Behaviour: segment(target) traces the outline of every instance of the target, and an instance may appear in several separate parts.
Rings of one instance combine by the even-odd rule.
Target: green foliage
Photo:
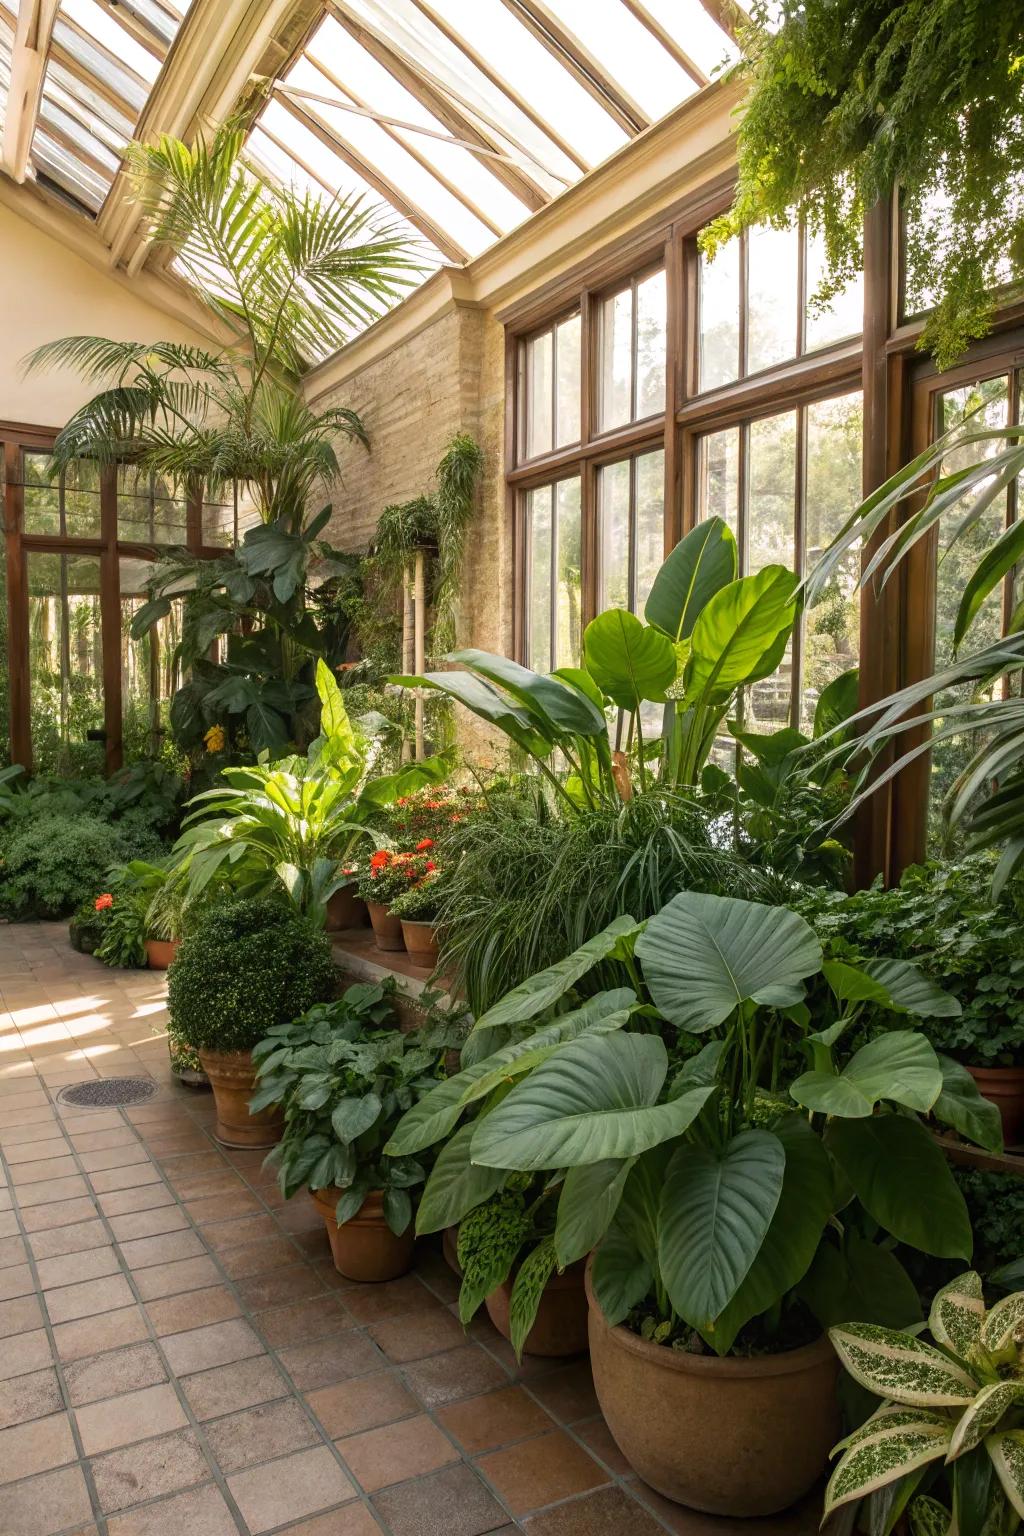
[[[1024,1182],[1012,1174],[956,1167],[954,1176],[966,1203],[975,1237],[977,1266],[984,1275],[1024,1256]]]
[[[155,857],[163,848],[152,832],[139,829],[134,817],[112,824],[82,810],[61,812],[47,806],[30,815],[19,814],[0,822],[0,914],[12,920],[66,917],[99,892],[107,869],[136,857]]]
[[[185,939],[168,974],[168,1009],[173,1028],[193,1048],[227,1052],[251,1050],[269,1030],[333,995],[336,979],[329,940],[284,901],[268,899],[234,900],[215,906]]]
[[[447,872],[439,869],[428,873],[399,894],[389,905],[390,914],[408,921],[435,922],[443,903],[447,879]]]
[[[976,855],[954,863],[934,863],[905,870],[899,886],[887,891],[879,883],[848,896],[828,892],[801,906],[813,922],[831,958],[858,963],[884,954],[909,961],[960,1002],[960,1015],[931,1017],[925,1027],[931,1043],[957,1060],[976,1067],[1024,1065],[1024,957],[1020,950],[1020,927],[1024,911],[1024,879],[1016,877],[996,902],[991,898],[992,859]],[[884,1027],[886,1020],[869,1010],[863,1021],[866,1027]]]
[[[146,964],[146,913],[147,901],[141,892],[127,890],[122,887],[115,896],[101,939],[94,952],[103,963],[113,967],[140,968]]]
[[[529,1237],[532,1224],[524,1181],[520,1180],[518,1186],[503,1189],[465,1215],[459,1226],[457,1251],[462,1274],[459,1302],[459,1316],[463,1324],[468,1324],[488,1295],[506,1280],[523,1245]]]
[[[126,832],[155,834],[160,837],[173,836],[177,828],[184,788],[180,775],[158,762],[133,764],[108,778],[70,780],[39,775],[27,780],[20,766],[0,771],[0,831],[48,815],[72,817],[82,813],[121,826]]]
[[[435,1081],[450,1037],[442,1031],[400,1032],[391,1002],[394,984],[350,986],[337,1001],[313,1007],[300,1018],[272,1027],[252,1052],[258,1067],[258,1088],[251,1103],[254,1111],[278,1103],[285,1109],[285,1133],[271,1155],[283,1194],[289,1199],[300,1189],[338,1188],[337,1221],[341,1224],[357,1213],[370,1191],[383,1191],[385,1217],[395,1234],[405,1231],[413,1215],[413,1193],[425,1178],[425,1168],[412,1157],[390,1157],[383,1148],[398,1120]]]
[[[739,182],[732,210],[709,229],[704,242],[708,252],[746,226],[766,223],[785,228],[798,215],[825,238],[826,269],[816,297],[824,302],[841,290],[861,266],[864,213],[900,187],[907,228],[907,286],[911,307],[932,309],[922,342],[945,368],[991,326],[995,288],[1023,275],[1024,223],[1017,194],[1024,167],[1024,112],[1021,82],[1021,20],[1018,6],[948,0],[758,0],[752,24],[740,33],[752,84],[739,128]]]
[[[103,938],[110,914],[110,909],[96,910],[95,898],[90,897],[83,901],[75,911],[69,923],[69,938],[72,948],[81,953],[93,954]]]

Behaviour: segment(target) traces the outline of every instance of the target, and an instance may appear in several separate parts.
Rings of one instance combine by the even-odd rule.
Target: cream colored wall
[[[51,369],[24,375],[23,356],[42,343],[73,334],[99,334],[119,340],[170,340],[203,345],[209,340],[130,291],[129,287],[66,248],[60,241],[0,203],[0,281],[3,287],[3,322],[0,331],[0,420],[57,429],[95,390],[70,371]]]

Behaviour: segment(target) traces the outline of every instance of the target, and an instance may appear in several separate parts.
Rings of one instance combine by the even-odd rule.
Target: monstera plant
[[[1024,1292],[1012,1292],[986,1311],[981,1277],[972,1270],[957,1277],[936,1295],[928,1321],[934,1345],[916,1335],[855,1322],[829,1330],[839,1358],[856,1381],[883,1401],[866,1421],[834,1448],[842,1455],[827,1487],[825,1517],[841,1506],[864,1500],[885,1520],[885,1531],[905,1507],[914,1536],[1012,1536],[1024,1515],[1024,1355]]]

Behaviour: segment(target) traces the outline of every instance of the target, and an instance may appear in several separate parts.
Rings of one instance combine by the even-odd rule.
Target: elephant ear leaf
[[[905,1405],[930,1408],[965,1407],[972,1402],[978,1391],[978,1384],[963,1366],[916,1336],[868,1324],[850,1323],[829,1329],[829,1336],[842,1363],[853,1377],[870,1392]]]
[[[965,1359],[972,1348],[979,1340],[985,1316],[985,1306],[981,1277],[974,1271],[968,1271],[956,1277],[940,1290],[934,1298],[928,1320],[929,1329],[936,1342],[951,1350],[959,1359]]]
[[[707,603],[716,593],[736,579],[738,564],[737,542],[725,521],[716,516],[702,521],[676,545],[658,571],[646,602],[644,612],[647,623],[677,642],[688,638],[698,617]]]
[[[592,1273],[594,1296],[607,1323],[614,1327],[645,1297],[652,1283],[652,1267],[631,1235],[618,1222],[614,1222],[595,1255]]]
[[[908,1030],[889,1032],[875,1037],[858,1050],[838,1075],[822,1071],[809,1071],[793,1082],[790,1092],[796,1102],[813,1111],[850,1118],[863,1118],[871,1115],[876,1104],[883,1099],[926,1113],[934,1106],[942,1091],[943,1077],[935,1051],[923,1035]]]
[[[901,1412],[887,1413],[883,1410],[874,1416],[853,1436],[839,1463],[833,1472],[826,1491],[824,1514],[826,1520],[839,1506],[861,1498],[903,1477],[929,1462],[946,1455],[953,1428],[952,1420],[922,1411],[909,1415]]]
[[[988,1151],[997,1153],[1003,1150],[1002,1118],[997,1106],[982,1096],[973,1077],[963,1065],[940,1053],[938,1057],[944,1085],[933,1109],[936,1118]]]
[[[664,702],[676,676],[677,660],[673,644],[665,635],[645,625],[633,614],[625,610],[612,608],[601,613],[585,628],[583,644],[586,668],[599,688],[620,708],[635,711],[643,701]]]

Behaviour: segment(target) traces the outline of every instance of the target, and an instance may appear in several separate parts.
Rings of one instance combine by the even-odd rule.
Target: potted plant
[[[390,916],[400,920],[404,945],[414,963],[432,971],[437,965],[439,956],[437,932],[437,916],[444,893],[443,871],[431,856],[432,840],[424,839],[417,847],[410,863],[416,861],[415,867],[422,869],[422,873],[409,884],[390,905]]]
[[[339,867],[338,873],[344,880],[329,898],[326,907],[326,929],[328,933],[339,933],[368,926],[370,921],[366,902],[358,895],[357,884],[360,871],[358,865],[350,863]]]
[[[286,1199],[305,1186],[323,1217],[337,1270],[352,1280],[382,1282],[404,1274],[411,1265],[414,1246],[413,1193],[425,1178],[424,1164],[412,1158],[388,1156],[383,1149],[400,1116],[413,1104],[420,1089],[434,1085],[441,1058],[441,1046],[423,1041],[418,1032],[401,1033],[391,1004],[392,985],[352,985],[336,1002],[311,1008],[304,1016],[271,1029],[252,1054],[260,1077],[252,1108],[279,1105],[284,1116],[283,1134],[271,1157]]]
[[[413,855],[397,853],[385,848],[379,848],[371,855],[366,868],[357,885],[358,894],[366,902],[377,948],[387,952],[403,951],[405,947],[401,918],[390,911],[392,904],[424,872],[416,866]]]
[[[928,1321],[934,1345],[919,1335],[853,1322],[829,1330],[833,1345],[845,1368],[876,1405],[870,1415],[834,1448],[840,1458],[826,1491],[825,1518],[844,1505],[862,1505],[872,1529],[891,1529],[890,1519],[907,1508],[912,1532],[926,1536],[960,1532],[1010,1536],[1019,1530],[1024,1504],[1024,1465],[1019,1405],[1024,1397],[1024,1354],[1020,1342],[1024,1292],[1010,1292],[987,1310],[981,1276],[971,1270],[954,1279],[935,1295]]]
[[[69,922],[69,939],[73,948],[82,953],[92,955],[103,940],[113,907],[114,897],[112,892],[106,891],[82,902]]]
[[[217,1115],[214,1135],[223,1146],[256,1148],[274,1146],[283,1123],[282,1113],[267,1101],[250,1114],[255,1077],[251,1050],[271,1029],[334,994],[336,978],[328,939],[283,899],[228,900],[213,905],[186,937],[168,974],[168,1011],[173,1028],[186,1045],[195,1050],[213,1088]]]
[[[642,1478],[668,1497],[717,1514],[750,1515],[777,1512],[807,1492],[821,1473],[836,1429],[836,1360],[824,1330],[870,1305],[879,1322],[907,1326],[919,1317],[916,1287],[891,1251],[895,1240],[939,1257],[969,1259],[972,1239],[964,1200],[922,1116],[930,1112],[974,1140],[998,1141],[998,1118],[961,1065],[940,1056],[911,1020],[951,1009],[951,1000],[907,962],[826,963],[810,924],[791,909],[684,891],[643,925],[622,916],[572,954],[519,986],[476,1022],[457,1074],[406,1114],[387,1150],[409,1156],[447,1137],[424,1192],[418,1225],[440,1231],[523,1172],[561,1184],[553,1236],[555,1267],[564,1269],[593,1253],[588,1275],[591,1354],[598,1397],[614,1438]],[[859,1045],[855,1026],[869,1003],[899,1017],[904,1026]],[[634,985],[580,998],[595,968],[615,959]],[[813,1016],[803,999],[821,980]]]
[[[1024,1143],[1024,958],[1020,944],[1021,923],[1024,918],[1024,875],[1010,878],[998,899],[991,894],[995,857],[977,854],[954,862],[910,867],[894,890],[883,890],[879,884],[845,898],[833,893],[819,895],[805,907],[830,954],[841,960],[886,953],[912,961],[956,999],[960,1009],[930,1018],[924,1027],[935,1048],[966,1066],[984,1097],[999,1106],[1006,1146]]]

